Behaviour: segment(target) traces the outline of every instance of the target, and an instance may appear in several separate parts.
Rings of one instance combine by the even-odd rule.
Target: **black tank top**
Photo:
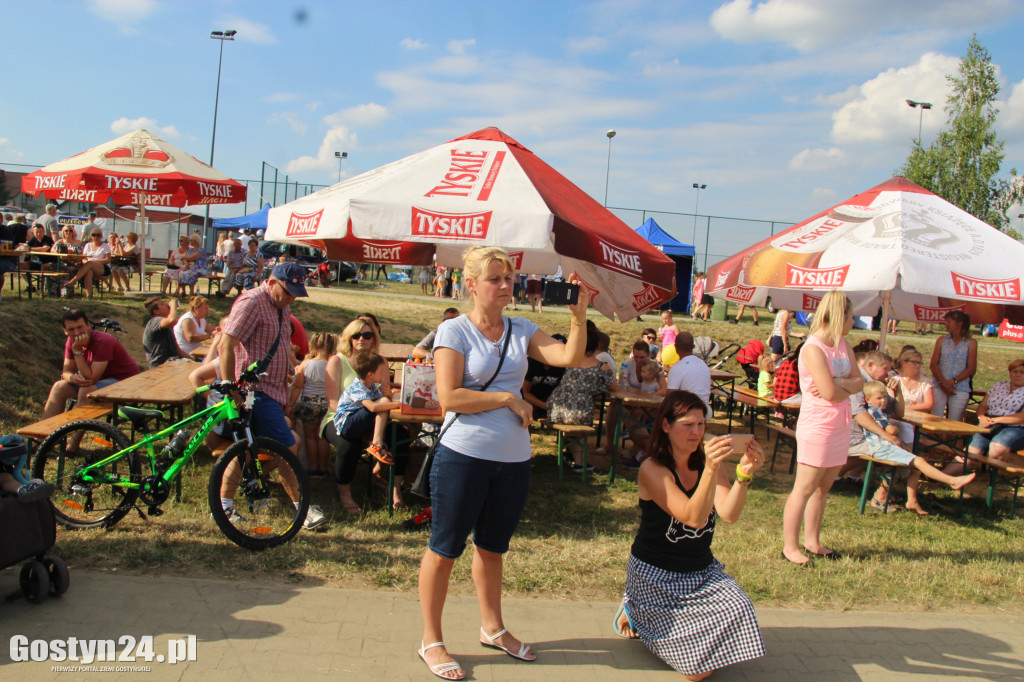
[[[704,526],[698,529],[692,528],[675,519],[652,500],[640,499],[639,503],[641,514],[640,526],[632,547],[632,554],[642,561],[664,570],[685,573],[702,570],[712,563],[713,556],[710,548],[714,533],[716,514],[713,507]],[[687,496],[692,497],[699,483],[703,468],[698,473],[698,482],[689,490],[685,489],[675,471],[671,472],[677,485]]]

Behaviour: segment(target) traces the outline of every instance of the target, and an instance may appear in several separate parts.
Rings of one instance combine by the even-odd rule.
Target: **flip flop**
[[[896,513],[899,509],[894,505],[890,504],[887,508],[883,503],[878,502],[873,498],[870,503],[870,507],[880,512],[889,513]]]
[[[621,615],[625,613],[629,626],[631,632],[635,635],[637,634],[627,610],[626,610],[624,602],[622,602],[613,619],[613,628],[617,636],[621,638],[632,639],[637,637],[631,637],[622,633],[619,627],[619,620]]]
[[[481,627],[480,632],[481,636],[487,640],[486,642],[481,639],[480,644],[485,647],[496,649],[504,652],[512,657],[525,662],[534,662],[537,657],[535,653],[528,644],[521,642],[518,651],[514,652],[510,649],[495,642],[495,640],[507,633],[507,627],[492,635],[488,635]],[[528,657],[529,654],[533,654],[532,658]]]
[[[804,551],[816,557],[831,561],[839,560],[843,556],[838,552],[833,550],[829,550],[823,553],[814,552],[805,547],[804,546]]]

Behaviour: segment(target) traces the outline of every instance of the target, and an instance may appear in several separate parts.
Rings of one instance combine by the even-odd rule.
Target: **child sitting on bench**
[[[385,359],[372,351],[364,351],[355,355],[350,363],[358,378],[340,396],[334,419],[335,428],[342,438],[357,445],[368,435],[372,435],[367,452],[383,464],[390,465],[394,463],[390,453],[384,443],[384,439],[390,410],[401,405],[381,392],[380,385],[389,369]]]

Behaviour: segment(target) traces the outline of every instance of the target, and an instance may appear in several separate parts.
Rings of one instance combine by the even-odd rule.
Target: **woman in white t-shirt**
[[[74,276],[69,279],[63,286],[72,292],[78,281],[82,281],[87,297],[92,298],[94,277],[110,276],[110,266],[111,254],[109,246],[103,239],[103,233],[98,227],[90,232],[88,241],[82,246],[82,254],[87,258],[81,264]]]
[[[181,316],[174,327],[174,333],[179,348],[183,351],[190,354],[204,342],[212,337],[212,333],[207,333],[206,326],[206,317],[209,311],[210,303],[208,299],[202,296],[193,296],[190,300],[188,312]]]
[[[445,679],[462,680],[467,674],[450,656],[442,639],[442,615],[454,562],[464,551],[468,534],[473,532],[473,574],[482,616],[479,644],[501,650],[518,660],[531,661],[537,658],[532,648],[509,633],[502,619],[501,596],[503,558],[527,500],[531,465],[530,426],[533,409],[520,393],[530,358],[555,367],[578,366],[584,357],[586,311],[590,293],[582,288],[578,305],[569,307],[572,313],[568,342],[564,345],[524,318],[505,318],[503,311],[513,293],[515,269],[504,250],[494,247],[473,247],[466,253],[463,270],[467,290],[474,300],[471,312],[441,323],[434,344],[438,396],[447,417],[431,470],[432,533],[419,573],[419,593],[425,628],[418,653],[434,674]],[[508,337],[506,356],[500,359]]]

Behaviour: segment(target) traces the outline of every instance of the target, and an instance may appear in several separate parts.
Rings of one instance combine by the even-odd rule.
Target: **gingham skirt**
[[[659,569],[631,555],[628,563],[625,596],[625,604],[634,628],[649,650],[683,675],[695,675],[766,655],[752,602],[736,581],[725,573],[721,564],[715,560],[704,570],[687,573],[680,573]]]

